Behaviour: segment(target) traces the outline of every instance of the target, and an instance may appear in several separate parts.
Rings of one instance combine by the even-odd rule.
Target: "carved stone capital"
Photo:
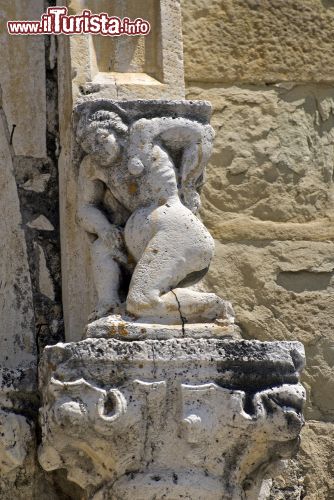
[[[298,445],[298,437],[303,424],[302,409],[305,393],[299,382],[299,372],[303,365],[304,357],[302,345],[296,342],[274,342],[186,339],[132,341],[127,343],[118,340],[88,339],[78,343],[61,344],[46,348],[40,370],[40,376],[43,404],[40,414],[43,438],[39,453],[40,463],[45,470],[66,469],[69,479],[82,487],[90,498],[96,500],[179,498],[198,499],[257,499],[264,477],[270,477],[273,463],[292,456]]]

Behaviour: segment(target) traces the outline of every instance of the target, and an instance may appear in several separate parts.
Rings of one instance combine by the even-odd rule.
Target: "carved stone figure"
[[[210,321],[232,315],[231,306],[215,294],[196,291],[187,287],[201,279],[207,273],[214,250],[214,242],[206,228],[195,215],[200,204],[198,191],[203,181],[205,167],[210,156],[214,132],[198,111],[200,104],[207,113],[208,104],[204,103],[196,103],[197,115],[192,110],[192,104],[182,102],[174,104],[171,110],[161,110],[163,102],[138,101],[133,104],[136,112],[124,112],[119,103],[97,101],[83,105],[77,109],[77,140],[86,155],[81,162],[79,173],[78,219],[91,238],[93,268],[98,300],[93,319],[118,311],[121,303],[121,276],[128,273],[132,274],[126,297],[126,312],[146,322],[169,323],[187,322],[192,323]],[[175,109],[183,108],[183,115],[175,116]]]
[[[199,205],[199,191],[212,146],[213,130],[208,124],[210,106],[203,102],[126,101],[92,100],[81,104],[75,111],[75,132],[80,149],[78,219],[90,238],[98,304],[81,342],[52,345],[44,349],[39,379],[43,402],[40,414],[42,437],[39,453],[40,464],[47,471],[66,469],[68,479],[82,488],[82,497],[92,500],[145,500],[164,499],[253,500],[270,498],[263,490],[264,479],[274,476],[273,464],[294,455],[303,423],[302,410],[305,392],[298,379],[304,363],[304,347],[297,342],[261,342],[230,339],[233,333],[231,305],[212,293],[202,293],[189,287],[207,273],[214,248],[213,239],[196,215]]]

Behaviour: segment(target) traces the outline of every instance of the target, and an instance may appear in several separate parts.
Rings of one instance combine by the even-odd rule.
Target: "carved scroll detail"
[[[40,454],[40,462],[45,469],[67,468],[70,479],[78,484],[88,492],[90,498],[101,499],[131,498],[131,494],[136,490],[136,498],[152,498],[155,493],[159,498],[171,491],[197,499],[204,498],[206,486],[210,491],[209,498],[219,500],[224,491],[228,498],[236,499],[247,493],[247,498],[255,498],[267,471],[273,462],[290,456],[294,451],[303,421],[301,410],[306,393],[300,384],[287,384],[258,392],[251,397],[241,390],[231,390],[212,383],[195,385],[183,384],[172,385],[169,390],[165,381],[142,381],[137,379],[121,389],[101,389],[82,379],[71,382],[61,382],[52,378],[47,389],[47,404],[41,412],[41,417],[44,439]],[[151,479],[156,476],[160,478],[154,489]],[[181,483],[175,486],[175,475]]]

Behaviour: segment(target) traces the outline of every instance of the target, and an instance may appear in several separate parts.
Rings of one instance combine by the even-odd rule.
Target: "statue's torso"
[[[103,169],[103,176],[105,184],[117,201],[125,207],[128,211],[132,213],[142,207],[153,205],[162,205],[171,197],[178,195],[178,189],[175,169],[172,162],[166,153],[164,153],[151,162],[149,166],[145,166],[143,172],[138,175],[134,175],[129,172],[128,165],[128,161],[125,161],[118,167],[111,166]]]

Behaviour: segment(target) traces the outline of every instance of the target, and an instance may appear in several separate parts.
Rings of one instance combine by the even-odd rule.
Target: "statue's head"
[[[120,156],[122,150],[127,140],[128,127],[122,120],[118,114],[114,112],[105,110],[99,110],[88,116],[83,116],[79,119],[77,129],[77,139],[83,149],[86,153],[90,154],[102,165],[106,166],[114,163]]]

